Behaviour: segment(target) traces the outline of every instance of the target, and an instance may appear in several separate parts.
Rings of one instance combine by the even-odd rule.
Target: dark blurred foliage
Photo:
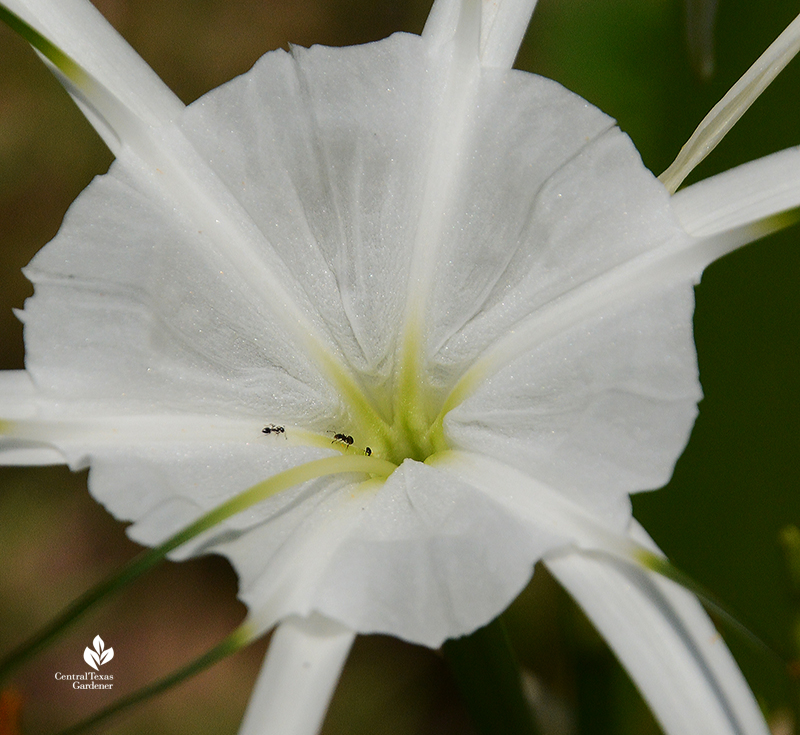
[[[800,394],[797,382],[800,263],[800,234],[795,228],[748,247],[709,267],[697,291],[696,334],[704,397],[693,436],[667,488],[634,498],[635,513],[672,560],[720,599],[784,657],[797,656],[798,589],[792,575],[798,561],[787,525],[800,523]],[[679,0],[540,0],[517,66],[553,77],[618,119],[654,172],[663,171],[707,111],[792,19],[797,3],[776,0],[766,5],[740,0],[721,0],[716,17],[714,78],[704,82],[693,70],[685,38],[684,7]],[[112,696],[104,692],[79,693],[53,680],[55,671],[83,671],[82,650],[99,633],[117,654],[107,668],[115,674],[114,696],[129,692],[207,649],[240,621],[245,611],[235,599],[236,577],[223,560],[213,557],[182,564],[167,564],[79,624],[15,677],[12,700],[21,706],[27,733],[51,732],[106,704]],[[345,45],[379,39],[396,30],[420,32],[431,0],[96,0],[99,8],[186,103],[249,67],[264,52],[289,43]],[[106,169],[112,157],[34,53],[4,28],[0,28],[0,320],[0,368],[18,368],[23,365],[22,330],[11,312],[32,291],[19,270],[56,231],[68,205],[96,174]],[[8,650],[79,594],[136,553],[123,528],[87,495],[85,477],[61,468],[0,470],[0,651]],[[540,572],[504,617],[549,733],[638,734],[659,732],[633,687],[579,611],[546,575]],[[437,653],[377,635],[357,641],[327,719],[325,733],[467,733],[471,731],[443,663]],[[123,734],[235,733],[266,643],[261,642],[115,723],[108,732]],[[791,65],[692,177],[692,181],[800,142],[800,61]],[[777,662],[722,627],[759,698],[777,725],[796,701],[797,686]]]

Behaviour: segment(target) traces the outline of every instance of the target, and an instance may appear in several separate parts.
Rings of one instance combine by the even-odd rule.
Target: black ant
[[[334,435],[333,443],[341,443],[349,447],[353,445],[354,441],[353,437],[351,436],[340,433]]]
[[[276,434],[281,434],[285,433],[285,426],[277,426],[273,424],[269,424],[262,429],[262,433],[269,435],[273,433]]]

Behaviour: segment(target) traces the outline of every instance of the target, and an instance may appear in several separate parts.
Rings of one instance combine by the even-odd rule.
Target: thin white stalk
[[[185,107],[180,100],[88,0],[5,0],[2,4],[34,28],[68,56],[77,60],[82,67],[105,87],[114,91],[128,108],[150,125],[159,125],[175,120]]]
[[[732,656],[694,595],[669,580],[642,568],[584,554],[579,551],[546,559],[546,566],[578,602],[625,667],[668,735],[768,735],[768,730],[757,704]],[[651,548],[656,548],[635,521],[631,533],[637,540]]]
[[[238,735],[315,735],[321,726],[329,703],[355,636],[354,632],[335,622],[319,615],[312,615],[309,619],[290,617],[280,624],[273,635],[265,661],[254,688]]]
[[[800,50],[800,16],[798,16],[769,47],[707,115],[681,150],[675,160],[659,178],[670,193],[674,193],[689,174],[716,146],[766,88]]]
[[[482,67],[510,69],[514,62],[528,26],[537,0],[484,0],[483,7],[480,59]]]
[[[526,31],[537,0],[481,0],[481,13],[480,64],[484,67],[511,69]],[[436,0],[431,10],[422,35],[439,45],[444,44],[454,36],[462,9],[469,0]]]

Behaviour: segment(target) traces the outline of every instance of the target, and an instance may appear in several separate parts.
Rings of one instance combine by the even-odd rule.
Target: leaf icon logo
[[[99,671],[99,666],[105,664],[113,658],[114,654],[113,648],[106,648],[103,640],[97,634],[93,641],[94,651],[87,646],[84,651],[84,660],[94,669]]]

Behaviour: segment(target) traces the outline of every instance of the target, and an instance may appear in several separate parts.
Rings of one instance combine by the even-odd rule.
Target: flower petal
[[[280,624],[273,635],[264,664],[254,687],[245,716],[238,735],[316,735],[323,721],[329,703],[355,636],[353,632],[316,614],[307,619],[292,617]]]
[[[701,397],[692,332],[693,292],[690,284],[678,281],[677,285],[654,284],[648,292],[611,307],[598,308],[594,315],[561,330],[478,385],[475,393],[448,414],[444,423],[446,435],[453,446],[498,458],[524,472],[534,472],[537,479],[558,489],[581,505],[599,512],[626,501],[626,493],[664,485],[671,475],[674,463],[688,440]]]
[[[218,173],[269,238],[296,280],[304,283],[315,313],[324,320],[350,364],[361,371],[365,379],[380,383],[388,375],[402,313],[410,259],[409,249],[422,203],[422,176],[431,145],[431,120],[435,118],[445,75],[428,55],[426,45],[417,37],[399,34],[381,42],[361,47],[294,49],[291,56],[279,51],[264,56],[247,75],[210,93],[188,108],[184,128],[198,150],[210,162],[225,161]]]
[[[768,735],[768,729],[755,700],[733,658],[702,607],[694,596],[674,583],[645,570],[627,565],[607,557],[594,557],[577,552],[557,556],[546,561],[547,567],[582,607],[628,671],[668,735]],[[652,546],[643,531],[634,528],[634,536]]]
[[[462,482],[478,490],[500,508],[504,509],[528,529],[528,533],[539,540],[540,554],[564,546],[572,545],[626,554],[627,546],[618,541],[630,518],[630,503],[627,496],[610,498],[604,507],[599,506],[588,508],[574,500],[560,488],[551,486],[532,475],[529,467],[522,471],[509,463],[481,453],[453,450],[435,455],[427,461],[430,465],[447,472]],[[531,565],[538,560],[538,556],[531,559]]]
[[[530,74],[484,70],[471,106],[463,112],[462,150],[470,151],[453,158],[448,188],[436,252],[429,266],[438,275],[427,318],[430,334],[429,358],[441,369],[460,360],[473,361],[486,344],[532,310],[594,273],[601,263],[609,265],[632,251],[640,252],[663,238],[662,217],[652,223],[641,242],[630,235],[643,229],[639,212],[652,211],[654,184],[627,138],[615,128],[613,120],[558,84]],[[627,207],[625,215],[611,215],[617,203]],[[618,203],[608,200],[623,180]],[[663,196],[658,209],[665,210],[667,198]],[[458,349],[468,342],[469,354]],[[623,227],[629,236],[620,238]]]
[[[265,436],[258,421],[162,413],[141,416],[95,417],[71,421],[11,422],[11,439],[20,442],[37,442],[55,446],[74,470],[91,465],[89,484],[92,494],[118,517],[137,521],[127,530],[130,536],[144,545],[158,545],[188,524],[238,493],[279,473],[315,459],[337,454],[332,448],[298,445],[291,436]],[[285,510],[310,489],[302,485],[234,516],[213,532],[213,538],[232,533],[238,534]],[[175,552],[174,556],[185,557],[210,542],[204,537]],[[332,479],[310,484],[312,489],[341,486],[342,482]]]
[[[301,503],[287,505],[285,510],[240,538],[223,539],[214,549],[230,558],[240,577],[240,596],[264,628],[291,613],[306,616],[316,611],[360,632],[389,634],[436,648],[446,639],[470,632],[501,612],[529,581],[534,561],[560,541],[545,528],[536,536],[512,514],[477,489],[446,471],[408,460],[383,483],[367,482],[318,492]]]
[[[213,245],[201,234],[188,228],[155,190],[145,195],[121,165],[114,165],[109,175],[96,179],[71,208],[57,237],[35,257],[26,272],[37,288],[23,311],[28,367],[42,393],[58,396],[60,400],[116,401],[117,407],[105,412],[142,411],[143,407],[172,406],[189,412],[242,410],[252,416],[263,415],[264,421],[287,420],[297,411],[308,421],[308,406],[316,406],[318,418],[327,411],[339,411],[338,402],[304,352],[299,352],[287,331],[287,317],[278,313],[223,255],[213,253]]]
[[[674,462],[688,438],[700,395],[691,325],[694,283],[711,257],[679,227],[664,189],[644,167],[631,143],[606,116],[551,82],[506,75],[504,89],[528,115],[494,117],[495,105],[482,105],[476,129],[496,133],[481,136],[479,165],[462,176],[464,211],[454,216],[436,273],[458,275],[452,279],[440,276],[430,318],[432,375],[443,381],[464,370],[446,405],[448,438],[460,446],[500,457],[520,468],[536,466],[538,478],[593,503],[606,503],[604,497],[662,485],[669,477]],[[558,128],[554,120],[570,118],[570,128]]]

